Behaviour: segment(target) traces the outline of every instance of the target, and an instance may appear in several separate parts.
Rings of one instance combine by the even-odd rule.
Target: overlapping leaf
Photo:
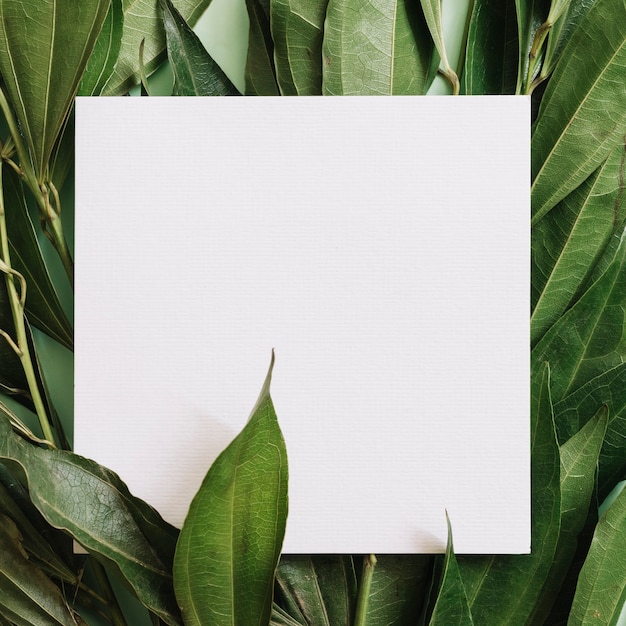
[[[515,0],[516,12],[517,12],[519,51],[518,78],[517,93],[526,92],[527,75],[529,69],[530,55],[536,32],[546,20],[549,12],[550,0]]]
[[[534,224],[587,178],[608,156],[615,146],[623,142],[626,134],[626,91],[624,87],[624,76],[626,72],[626,0],[597,0],[580,23],[563,52],[543,97],[537,123],[532,136],[532,219]]]
[[[274,45],[271,34],[270,23],[270,0],[246,0],[246,5],[249,18],[249,38],[247,60],[245,70],[246,95],[273,96],[279,95],[274,58]]]
[[[444,40],[444,34],[442,16],[442,0],[420,0],[428,28],[436,49],[441,59],[442,71],[451,84],[453,89],[453,93],[459,93],[459,82],[458,77],[448,61],[446,47]]]
[[[434,51],[423,16],[416,10],[415,3],[410,0],[400,0],[390,3],[383,0],[370,0],[363,2],[352,0],[331,0],[328,5],[322,50],[323,60],[323,94],[328,95],[411,95],[425,93],[434,77],[433,65]]]
[[[287,514],[287,460],[285,446],[269,393],[272,365],[249,421],[241,432],[214,462],[192,502],[177,545],[174,563],[174,576],[176,595],[186,626],[232,626],[240,624],[264,626],[270,622],[274,577],[281,549]]]

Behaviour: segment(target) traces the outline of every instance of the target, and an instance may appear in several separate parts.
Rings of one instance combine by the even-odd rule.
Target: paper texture
[[[262,385],[274,348],[276,356],[271,392],[289,453],[289,510],[284,553],[408,553],[445,551],[447,509],[458,553],[524,553],[530,549],[529,372],[529,99],[517,97],[355,98],[78,98],[76,116],[76,305],[75,450],[117,471],[135,494],[153,504],[171,523],[182,525],[190,501],[214,458],[244,426]]]

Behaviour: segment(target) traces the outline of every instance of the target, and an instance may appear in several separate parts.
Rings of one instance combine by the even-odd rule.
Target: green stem
[[[0,160],[0,253],[5,267],[4,271],[9,301],[16,333],[16,339],[17,353],[20,359],[28,384],[30,392],[44,437],[52,446],[56,446],[55,439],[41,394],[30,353],[24,319],[25,284],[22,284],[22,293],[18,294],[15,282],[15,274],[11,267],[8,234],[6,224],[4,198],[2,179],[2,164]]]
[[[109,581],[105,568],[100,562],[92,558],[90,559],[93,572],[104,597],[106,599],[111,621],[114,626],[127,626],[127,623],[118,603],[117,599]]]
[[[540,52],[548,34],[552,26],[552,22],[544,22],[537,30],[534,37],[532,46],[529,55],[529,61],[525,86],[525,95],[529,95],[532,91],[533,87],[533,80],[539,59]]]
[[[377,560],[373,553],[364,558],[362,578],[359,587],[354,622],[354,626],[364,626],[366,623],[368,606],[369,606],[370,591],[375,567]]]

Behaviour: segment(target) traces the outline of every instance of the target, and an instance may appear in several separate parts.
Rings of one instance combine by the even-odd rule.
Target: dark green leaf
[[[532,351],[531,358],[535,366],[545,361],[550,362],[552,371],[552,390],[554,401],[558,402],[576,389],[602,373],[622,363],[626,352],[626,338],[624,331],[626,308],[626,233],[620,232],[614,236],[619,242],[607,269],[574,306],[554,324]],[[607,254],[614,252],[609,245]]]
[[[121,47],[124,19],[122,0],[110,0],[110,4],[106,18],[86,68],[78,90],[78,95],[85,96],[99,95],[107,81],[113,73]]]
[[[531,540],[532,554],[519,556],[459,557],[459,565],[473,619],[478,624],[525,624],[532,612],[551,569],[559,534],[561,504],[560,487],[560,459],[553,418],[548,364],[538,364],[533,374],[531,390],[531,478],[533,511]]]
[[[20,180],[12,169],[4,167],[2,171],[7,228],[10,241],[11,260],[13,268],[22,274],[27,283],[26,304],[26,312],[33,325],[69,349],[73,349],[73,334],[72,327],[62,307],[57,293],[49,274],[29,215]]]
[[[145,38],[145,69],[149,75],[166,59],[166,45],[165,32],[158,0],[122,0],[123,16],[123,27],[122,40],[117,62],[114,71],[102,90],[102,95],[120,95],[125,93],[133,86],[140,83],[138,57],[138,52],[141,41]],[[177,0],[176,7],[186,22],[193,26],[212,0]]]
[[[447,518],[448,530],[448,539],[442,574],[442,579],[434,609],[429,622],[430,626],[470,626],[474,624],[460,570],[454,552],[452,530],[449,518]]]
[[[534,227],[532,235],[532,292],[531,341],[534,345],[571,305],[590,275],[615,230],[626,218],[626,203],[623,198],[622,185],[626,152],[624,146],[618,145],[599,169],[578,188],[563,200]]]
[[[160,0],[165,28],[168,56],[174,75],[173,95],[182,96],[216,96],[239,95],[238,91],[219,66],[208,53],[197,36],[184,20],[169,0]]]
[[[0,416],[0,457],[16,461],[25,471],[32,502],[52,526],[65,530],[90,552],[119,572],[128,582],[143,604],[169,625],[177,626],[181,623],[172,588],[171,567],[177,531],[162,520],[156,511],[130,494],[127,488],[117,475],[92,461],[62,450],[40,448],[28,443],[15,434],[5,416]]]
[[[623,142],[626,131],[626,91],[624,87],[624,75],[626,71],[626,0],[597,0],[581,22],[564,50],[544,95],[531,143],[533,184],[531,192],[533,224],[586,179],[608,156],[615,146]]]
[[[274,45],[270,30],[270,15],[269,0],[245,0],[250,23],[249,30],[249,39],[247,60],[245,71],[246,95],[273,96],[280,95],[276,77],[276,71],[274,61]]]
[[[297,621],[292,617],[283,609],[279,605],[274,604],[272,609],[272,613],[270,621],[270,626],[309,626],[303,621]]]
[[[282,95],[320,95],[322,91],[322,38],[328,0],[270,0],[272,38],[275,43],[275,60],[278,82]]]
[[[357,583],[352,558],[348,556],[282,556],[276,575],[276,581],[279,597],[277,601],[288,614],[303,624],[314,624],[318,626],[352,626],[356,599],[356,587]]]
[[[517,19],[514,0],[475,0],[468,33],[465,63],[462,79],[464,92],[468,95],[501,94],[514,94],[516,90],[518,63]]]
[[[82,0],[78,6],[74,0],[41,0],[37,2],[27,2],[23,0],[0,0],[0,70],[11,103],[17,115],[31,155],[34,172],[40,183],[46,177],[51,154],[70,108],[80,80],[106,15],[109,0]]]
[[[174,580],[177,599],[182,610],[186,626],[257,625],[262,626],[270,622],[274,576],[281,549],[287,513],[287,460],[285,446],[269,393],[273,358],[272,363],[257,403],[246,426],[212,465],[191,505],[178,542],[174,563]]]
[[[323,44],[323,94],[328,95],[405,95],[424,94],[435,76],[432,71],[434,50],[416,0],[400,0],[396,3],[389,3],[382,0],[370,0],[356,5],[348,0],[331,0],[328,5]]]
[[[587,558],[581,572],[570,616],[570,623],[583,625],[596,624],[616,625],[626,602],[626,561],[623,556],[626,552],[626,490],[622,490],[613,503],[599,521]]]
[[[86,623],[69,609],[67,603],[60,590],[39,568],[30,561],[22,546],[22,537],[17,527],[9,517],[0,514],[0,598],[0,614],[19,626],[43,625],[48,626],[74,626]]]

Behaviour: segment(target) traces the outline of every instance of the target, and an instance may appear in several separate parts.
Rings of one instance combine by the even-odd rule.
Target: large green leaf
[[[626,539],[626,490],[622,490],[613,503],[599,521],[586,561],[581,571],[570,615],[569,624],[591,625],[590,624],[616,625],[626,602]]]
[[[62,450],[39,448],[25,441],[14,432],[5,416],[0,415],[0,457],[17,462],[25,473],[32,502],[52,526],[67,531],[87,550],[116,570],[126,579],[143,604],[169,626],[179,626],[181,622],[172,587],[171,568],[177,531],[163,520],[156,511],[140,500],[133,497],[117,475],[92,461]]]
[[[584,385],[555,405],[555,419],[560,439],[567,439],[577,429],[583,426],[598,409],[604,405],[608,408],[610,418],[599,461],[598,474],[598,484],[599,496],[602,501],[613,489],[619,481],[626,480],[626,362],[601,374]]]
[[[556,598],[574,558],[577,549],[579,538],[587,520],[594,490],[597,464],[607,426],[607,409],[603,408],[574,436],[567,441],[560,449],[561,518],[558,544],[553,563],[546,580],[542,587],[541,596],[534,608],[529,623],[544,623]]]
[[[475,0],[468,31],[464,70],[462,76],[463,92],[468,95],[501,94],[514,94],[516,90],[518,63],[517,19],[514,0]]]
[[[84,74],[79,86],[78,95],[84,96],[99,95],[107,81],[113,73],[121,46],[124,22],[124,16],[122,4],[122,0],[110,0],[110,6],[103,26],[85,70]]]
[[[174,563],[174,581],[176,594],[186,626],[217,626],[228,625],[263,626],[269,623],[272,606],[274,576],[282,544],[287,514],[287,460],[285,446],[269,392],[273,358],[272,363],[256,405],[246,426],[214,462],[192,502],[177,545]]]
[[[246,5],[249,18],[249,38],[247,60],[245,69],[246,95],[273,96],[279,95],[274,58],[274,44],[271,36],[270,23],[270,13],[269,0],[246,0]]]
[[[553,418],[548,364],[540,364],[533,372],[531,391],[531,477],[533,510],[531,539],[532,551],[530,555],[515,556],[459,557],[459,566],[473,620],[478,624],[525,624],[540,596],[542,587],[549,575],[557,545],[559,534],[561,503],[560,486],[560,459]]]
[[[578,188],[564,199],[534,227],[532,235],[532,292],[531,341],[534,345],[575,300],[605,249],[611,236],[626,217],[626,203],[621,194],[625,151],[623,146],[618,145],[599,169]]]
[[[30,561],[22,546],[22,537],[17,527],[11,518],[0,513],[0,614],[18,626],[44,625],[49,626],[75,626],[86,623],[70,610],[67,602],[60,590],[35,564]]]
[[[10,242],[11,261],[13,268],[22,274],[27,283],[26,304],[26,314],[33,325],[69,349],[73,349],[73,334],[72,327],[62,307],[56,290],[47,269],[29,214],[20,180],[14,170],[4,167],[2,171],[2,186],[4,193],[7,226]]]
[[[165,28],[168,56],[174,75],[173,95],[180,96],[216,96],[239,95],[238,91],[220,67],[206,50],[198,37],[188,25],[169,0],[160,0]]]
[[[552,390],[554,401],[558,402],[576,389],[602,373],[620,364],[625,360],[626,350],[625,316],[626,312],[626,230],[613,236],[619,241],[615,254],[609,244],[605,256],[611,252],[612,259],[606,270],[573,307],[555,323],[531,352],[532,363],[550,362],[552,371]]]
[[[282,556],[276,574],[277,602],[287,613],[302,624],[314,624],[318,626],[352,626],[356,599],[357,583],[353,560],[351,556]]]
[[[425,93],[433,79],[433,62],[434,52],[427,28],[416,0],[398,0],[390,3],[383,0],[329,0],[323,42],[323,94],[328,95],[417,95]]]
[[[275,43],[275,59],[278,83],[282,95],[320,95],[322,91],[322,38],[328,0],[270,0],[270,19],[272,36]]]
[[[158,0],[122,0],[123,16],[123,29],[121,45],[116,65],[113,73],[102,90],[102,95],[120,95],[125,93],[133,86],[140,83],[139,66],[139,48],[142,40],[145,40],[144,55],[146,72],[151,73],[166,59],[166,45],[165,32]],[[204,11],[210,5],[211,0],[177,0],[176,7],[186,22],[193,26]]]
[[[580,184],[605,160],[617,144],[623,143],[626,132],[626,91],[623,86],[626,72],[626,0],[597,0],[580,23],[563,52],[543,97],[531,144],[533,182],[531,192],[533,224]]]
[[[46,176],[51,154],[71,105],[83,72],[100,31],[108,9],[109,0],[81,0],[79,4],[72,0],[39,0],[35,3],[24,0],[0,0],[0,71],[12,105],[16,112],[29,149],[35,174],[41,183]]]

